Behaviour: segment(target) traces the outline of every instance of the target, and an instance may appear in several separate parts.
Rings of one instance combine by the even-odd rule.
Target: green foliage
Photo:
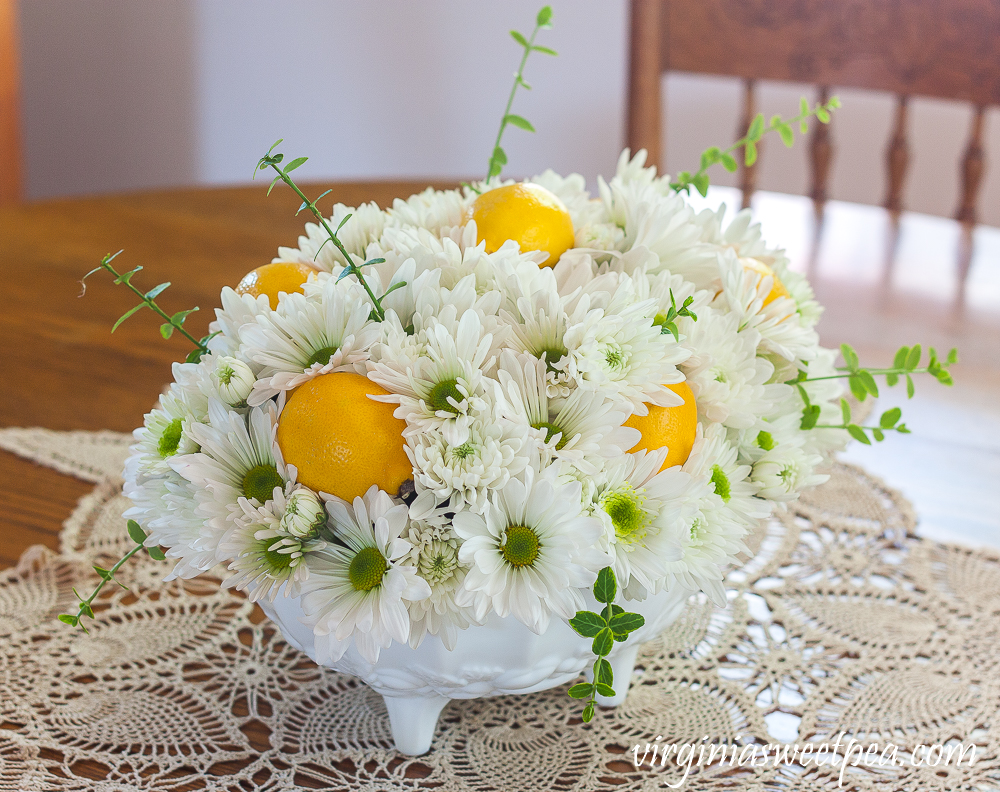
[[[661,327],[661,334],[669,333],[673,335],[676,341],[679,341],[679,333],[676,324],[676,320],[681,317],[687,317],[697,322],[698,316],[688,308],[693,302],[693,296],[688,296],[678,310],[672,290],[670,290],[670,296],[671,306],[665,313],[657,314],[653,321],[654,324]]]
[[[295,214],[305,209],[311,213],[327,233],[328,237],[316,252],[316,257],[329,241],[339,250],[347,263],[338,277],[338,281],[351,275],[355,276],[363,287],[373,305],[370,317],[375,321],[383,321],[386,315],[381,301],[392,291],[406,285],[404,281],[395,284],[380,297],[376,297],[362,274],[362,268],[385,262],[384,258],[369,259],[358,265],[337,236],[353,215],[345,215],[334,232],[318,207],[317,202],[332,191],[328,190],[315,199],[310,200],[289,175],[291,171],[299,167],[307,161],[307,157],[296,158],[283,168],[279,165],[285,159],[282,153],[273,151],[284,141],[280,138],[270,147],[265,155],[258,161],[254,172],[270,169],[277,173],[268,189],[268,195],[278,181],[282,181],[293,190],[302,202]]]
[[[855,440],[867,445],[884,440],[887,432],[911,433],[905,423],[901,422],[902,412],[897,406],[882,413],[877,426],[863,426],[853,422],[851,408],[846,399],[840,401],[842,424],[819,424],[820,406],[810,403],[807,391],[801,383],[846,377],[851,394],[861,403],[870,395],[876,398],[880,395],[875,376],[883,376],[887,386],[892,387],[902,379],[906,380],[908,397],[912,398],[915,391],[913,375],[927,373],[948,387],[954,383],[949,367],[958,361],[957,349],[952,349],[942,362],[934,348],[929,348],[927,365],[920,367],[923,354],[921,345],[903,346],[895,354],[892,366],[887,368],[867,368],[862,366],[855,350],[849,344],[841,344],[841,353],[845,364],[837,374],[813,377],[809,377],[807,371],[801,369],[796,378],[786,383],[796,386],[804,404],[800,429],[844,429]]]
[[[593,587],[595,600],[606,605],[600,614],[589,611],[579,611],[568,623],[582,637],[593,638],[592,650],[596,657],[593,669],[593,683],[580,683],[570,688],[568,694],[573,698],[588,699],[581,716],[586,723],[592,720],[595,710],[595,698],[598,694],[607,697],[614,697],[612,666],[605,658],[616,642],[626,641],[629,634],[644,625],[643,615],[628,612],[614,603],[617,593],[617,581],[612,567],[606,567],[600,571]]]
[[[523,74],[528,57],[533,51],[556,57],[557,53],[554,49],[534,44],[539,30],[551,27],[553,13],[550,6],[544,6],[536,16],[536,25],[529,38],[515,30],[509,32],[515,42],[523,48],[522,56],[507,103],[489,161],[487,173],[487,181],[500,175],[508,160],[506,153],[500,144],[506,127],[510,125],[529,132],[535,132],[534,126],[525,118],[510,112],[517,89],[521,86],[530,91],[531,86],[524,81]]]
[[[808,119],[814,116],[822,123],[829,123],[831,111],[841,106],[839,100],[835,95],[825,104],[817,104],[811,108],[805,98],[800,99],[800,112],[796,117],[786,120],[779,115],[774,115],[765,127],[764,113],[758,113],[751,122],[745,136],[724,150],[714,146],[702,152],[699,169],[693,174],[687,171],[681,171],[671,186],[676,191],[683,191],[688,194],[693,186],[704,198],[710,182],[706,171],[719,162],[730,172],[736,171],[738,166],[734,154],[742,148],[745,167],[751,167],[759,157],[757,145],[768,132],[777,132],[785,146],[791,147],[794,143],[794,126],[798,126],[802,135],[808,132]]]

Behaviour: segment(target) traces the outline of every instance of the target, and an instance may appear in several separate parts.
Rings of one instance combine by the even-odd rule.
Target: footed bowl
[[[475,626],[459,632],[455,648],[449,651],[437,636],[428,635],[417,649],[395,643],[383,650],[375,664],[364,659],[352,645],[338,661],[326,665],[336,670],[357,677],[381,695],[385,701],[395,746],[402,754],[421,755],[430,749],[439,715],[449,700],[508,694],[527,694],[567,683],[593,667],[592,640],[580,636],[563,620],[554,616],[546,632],[536,634],[512,616],[502,618],[493,613],[484,626]],[[615,698],[597,697],[601,706],[616,706],[625,700],[640,644],[655,638],[679,616],[692,592],[681,587],[653,595],[641,602],[621,603],[646,618],[644,626],[631,634],[626,642],[616,643],[608,657],[614,673]],[[299,598],[277,597],[275,601],[259,603],[289,643],[316,661],[313,631],[301,621],[303,614]],[[602,607],[588,594],[585,608],[599,612]]]

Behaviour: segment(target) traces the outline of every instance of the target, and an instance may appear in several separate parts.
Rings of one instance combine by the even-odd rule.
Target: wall
[[[21,15],[27,186],[29,198],[192,184],[223,184],[247,182],[256,159],[280,136],[287,153],[312,157],[301,173],[312,179],[470,178],[483,173],[520,50],[506,34],[511,27],[528,30],[541,0],[434,0],[21,0]],[[534,90],[519,92],[514,109],[540,129],[535,135],[511,128],[505,140],[512,175],[529,175],[547,167],[583,173],[589,181],[612,170],[624,137],[627,29],[627,3],[623,0],[576,0],[555,3],[555,26],[539,40],[561,52],[557,59],[534,54],[525,73]],[[664,79],[668,170],[692,166],[705,145],[730,141],[739,115],[740,87],[730,79],[674,74]],[[958,160],[964,145],[970,110],[954,103],[920,100],[913,103],[913,168],[907,190],[908,206],[920,211],[951,215],[958,197]],[[833,197],[879,203],[884,191],[882,160],[892,112],[892,98],[859,91],[840,91],[845,104],[834,122]],[[785,150],[776,138],[763,149],[761,188],[799,193],[807,188],[806,147]],[[793,114],[806,85],[764,84],[761,96],[763,111]],[[988,172],[981,203],[986,221],[1000,226],[1000,173]],[[988,154],[1000,150],[1000,125],[990,112]],[[721,169],[715,176],[717,183],[733,183]]]

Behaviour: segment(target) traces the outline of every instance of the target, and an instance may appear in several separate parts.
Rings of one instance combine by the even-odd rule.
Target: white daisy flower
[[[608,466],[595,490],[590,510],[604,525],[604,540],[612,557],[615,574],[627,599],[641,599],[662,589],[666,574],[664,563],[681,558],[677,540],[679,526],[687,524],[694,510],[692,499],[694,483],[690,475],[675,467],[660,471],[668,450],[662,449],[653,453],[626,454]]]
[[[527,465],[527,458],[521,451],[524,444],[524,432],[514,423],[498,420],[494,411],[457,416],[455,420],[442,424],[437,432],[416,432],[407,436],[405,450],[414,468],[414,482],[418,493],[429,489],[440,502],[448,501],[455,512],[466,507],[479,514],[484,510],[489,491],[501,488]]]
[[[135,443],[131,448],[137,477],[165,477],[170,469],[168,461],[171,457],[192,453],[198,451],[198,443],[191,435],[191,425],[196,422],[189,406],[177,385],[171,385],[170,389],[160,396],[159,406],[145,416],[143,426],[133,431]]]
[[[392,641],[407,643],[410,630],[407,602],[430,597],[430,585],[417,575],[415,567],[401,563],[411,549],[411,544],[400,536],[407,527],[407,506],[394,504],[389,496],[374,486],[361,498],[355,498],[353,505],[334,497],[327,505],[335,536],[342,544],[331,544],[309,557],[310,577],[302,586],[302,604],[306,622],[316,633],[317,662],[336,662],[353,642],[360,654],[371,663],[376,662],[382,648],[388,647]]]
[[[239,295],[229,286],[222,288],[221,297],[222,307],[215,309],[216,319],[209,326],[210,334],[215,334],[207,341],[207,347],[211,352],[221,355],[235,355],[241,345],[240,328],[244,325],[255,322],[257,316],[270,312],[270,304],[267,295],[254,296],[247,294]]]
[[[335,371],[351,371],[364,374],[370,347],[380,338],[379,324],[369,320],[371,306],[359,285],[327,279],[320,297],[311,299],[299,294],[291,294],[280,304],[277,311],[258,317],[256,324],[242,328],[244,352],[250,359],[264,367],[248,400],[249,406],[258,406],[282,392],[289,391],[317,376]]]
[[[550,399],[548,395],[545,363],[527,355],[516,356],[508,349],[502,352],[498,376],[504,398],[503,409],[509,419],[521,425],[537,447],[585,472],[593,473],[600,469],[603,460],[620,456],[636,445],[642,437],[639,431],[622,425],[630,413],[630,405],[612,401],[599,391],[574,390],[567,399]]]
[[[442,228],[458,226],[464,224],[466,211],[471,200],[461,192],[457,190],[436,191],[429,187],[405,200],[398,198],[394,200],[392,208],[386,211],[390,221],[400,226],[417,226],[437,234]]]
[[[484,515],[463,511],[454,516],[454,531],[463,541],[458,560],[470,567],[456,600],[459,605],[472,605],[478,620],[484,619],[491,607],[501,617],[512,615],[536,633],[545,632],[553,613],[568,620],[583,606],[582,588],[591,585],[608,559],[594,548],[601,533],[600,523],[582,512],[579,483],[555,485],[551,467],[541,475],[529,466],[520,478],[511,480],[504,489],[492,493]]]
[[[387,215],[372,201],[355,208],[337,203],[327,223],[334,230],[339,229],[337,236],[349,254],[359,259],[356,263],[363,263],[368,246],[379,239],[386,227]],[[298,248],[279,247],[275,262],[290,261],[301,263],[324,271],[339,274],[348,263],[338,248],[332,243],[326,230],[317,223],[306,223],[305,228],[306,235],[298,238]]]

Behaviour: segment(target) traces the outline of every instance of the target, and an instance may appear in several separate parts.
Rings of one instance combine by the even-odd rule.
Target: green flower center
[[[432,542],[424,552],[419,556],[417,564],[419,574],[431,584],[439,584],[453,577],[458,565],[456,549],[448,543],[438,542]]]
[[[784,467],[779,474],[779,476],[787,489],[790,490],[794,488],[793,485],[797,478],[797,472],[795,468],[789,465]]]
[[[244,496],[250,499],[256,499],[262,503],[272,499],[274,487],[282,487],[284,483],[273,464],[262,464],[251,468],[245,475],[242,482]]]
[[[268,573],[273,577],[283,577],[286,572],[291,568],[292,560],[292,553],[282,553],[277,550],[264,549],[263,554],[267,567]],[[263,542],[264,548],[277,544],[274,539],[269,539]]]
[[[440,382],[433,386],[433,387],[428,395],[427,402],[434,411],[446,411],[458,415],[459,409],[448,401],[449,397],[459,404],[465,400],[465,396],[460,392],[457,386],[457,379],[452,378]]]
[[[468,457],[475,452],[475,447],[469,440],[461,445],[452,449],[452,455],[460,460]]]
[[[617,370],[624,368],[627,360],[626,354],[622,349],[615,347],[610,347],[606,350],[605,357],[607,365],[611,368]]]
[[[328,364],[333,355],[338,351],[338,347],[335,345],[321,348],[315,351],[309,358],[304,367],[306,369],[317,363],[324,365]]]
[[[562,450],[568,439],[566,432],[560,427],[553,423],[544,421],[531,424],[532,427],[538,429],[544,429],[546,433],[545,438],[546,444],[557,434],[561,434],[562,436],[556,445],[556,450]]]
[[[698,542],[702,539],[705,527],[704,522],[700,519],[695,519],[690,530],[690,537],[693,542]]]
[[[636,537],[648,523],[648,516],[641,506],[645,499],[629,484],[625,484],[618,489],[608,493],[603,497],[602,506],[611,519],[617,536],[623,538]]]
[[[366,547],[356,554],[349,567],[349,579],[355,590],[368,592],[380,585],[388,566],[385,558],[376,547]]]
[[[513,567],[520,568],[533,565],[538,556],[541,545],[538,537],[534,530],[524,525],[514,525],[508,527],[505,532],[505,541],[502,547],[502,553],[505,560]]]
[[[717,493],[726,504],[730,501],[731,495],[730,483],[728,478],[722,468],[718,465],[714,465],[712,468],[711,482],[714,484],[716,495]]]
[[[564,357],[568,354],[568,350],[563,346],[552,346],[548,347],[543,347],[533,352],[534,356],[544,360],[549,371],[556,371],[555,365]]]
[[[233,368],[227,365],[222,365],[217,372],[217,376],[220,383],[224,385],[228,385],[236,374]]]
[[[177,453],[182,434],[182,419],[178,418],[171,421],[163,431],[158,442],[158,451],[161,457],[165,458]]]
[[[758,433],[757,440],[757,444],[762,450],[769,451],[775,447],[773,436],[769,433],[763,430]]]

